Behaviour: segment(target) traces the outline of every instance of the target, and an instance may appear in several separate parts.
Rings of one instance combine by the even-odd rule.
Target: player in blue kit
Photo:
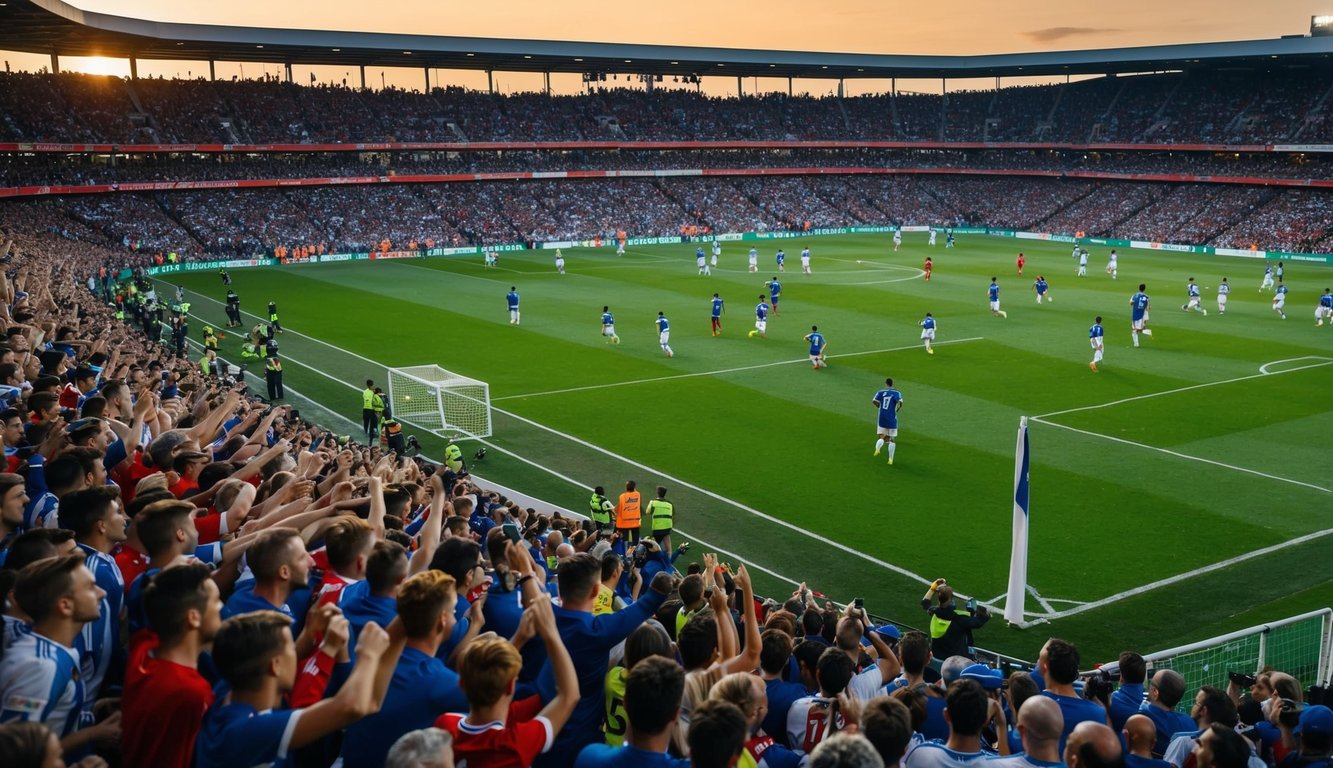
[[[785,254],[784,250],[780,248],[777,252],[775,257],[777,266],[779,272],[785,272]]]
[[[1333,325],[1333,289],[1326,288],[1324,293],[1320,298],[1315,314],[1317,322],[1316,326],[1322,326],[1327,319],[1332,327]]]
[[[613,315],[609,310],[609,306],[604,306],[601,317],[602,329],[602,335],[607,338],[607,344],[618,344],[621,342],[615,332]]]
[[[818,327],[812,325],[811,329],[811,333],[804,336],[804,340],[808,341],[810,346],[809,353],[813,365],[814,371],[827,366],[824,353],[826,346],[826,340],[824,336],[818,332]]]
[[[769,306],[765,300],[765,296],[761,294],[759,297],[759,302],[755,309],[755,328],[748,333],[748,336],[752,338],[757,335],[766,338],[766,324],[769,310]]]
[[[1207,310],[1201,306],[1201,294],[1199,286],[1195,283],[1194,278],[1190,276],[1187,286],[1187,303],[1181,306],[1183,311],[1196,310],[1207,316]]]
[[[513,285],[506,296],[507,303],[510,319],[510,324],[518,325],[520,322],[520,299],[515,287]]]
[[[720,298],[719,293],[714,293],[711,302],[711,315],[712,335],[715,337],[719,335],[721,331],[721,325],[720,320],[724,310],[724,300]]]
[[[879,456],[886,443],[888,444],[888,464],[893,465],[896,446],[896,437],[898,429],[897,416],[903,405],[902,394],[894,388],[892,378],[886,378],[884,388],[876,392],[872,401],[878,411],[878,420],[877,439],[875,446],[874,455]]]
[[[1104,329],[1102,325],[1102,316],[1097,316],[1089,330],[1089,337],[1091,346],[1093,350],[1093,358],[1090,364],[1090,369],[1094,372],[1098,372],[1097,363],[1103,359],[1104,347]]]
[[[696,252],[696,261],[698,270],[698,274],[706,276],[711,275],[711,269],[707,262],[705,252],[703,246],[698,246]]]
[[[1039,275],[1033,286],[1036,293],[1036,300],[1038,304],[1041,304],[1044,298],[1048,303],[1054,299],[1047,296],[1049,289],[1049,284],[1045,281],[1044,276]]]
[[[1272,309],[1280,315],[1282,319],[1286,319],[1286,315],[1284,309],[1288,291],[1288,287],[1282,282],[1282,278],[1279,277],[1272,304]]]
[[[781,295],[782,287],[776,276],[771,280],[766,282],[765,285],[769,292],[773,316],[778,316],[778,305]]]
[[[1150,299],[1146,293],[1146,284],[1140,284],[1138,292],[1133,295],[1129,302],[1132,308],[1132,332],[1133,344],[1136,348],[1140,346],[1139,338],[1140,334],[1151,337],[1153,332],[1146,327],[1150,303]]]
[[[669,344],[670,327],[668,319],[663,314],[660,310],[655,322],[659,335],[659,343],[668,358],[672,358],[674,354]]]
[[[936,322],[931,313],[927,312],[925,317],[919,324],[922,329],[921,338],[928,354],[933,354],[932,342],[935,338]]]
[[[993,316],[999,316],[1003,318],[1007,318],[1007,312],[1000,309],[1000,289],[998,285],[996,277],[992,277],[991,283],[988,289],[989,306]]]

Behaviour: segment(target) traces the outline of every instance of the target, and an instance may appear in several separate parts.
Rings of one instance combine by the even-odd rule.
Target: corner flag
[[[1021,417],[1016,446],[1011,560],[1007,595],[1004,614],[1006,620],[1012,624],[1022,624],[1026,594],[1029,514],[1029,446],[1027,417]]]

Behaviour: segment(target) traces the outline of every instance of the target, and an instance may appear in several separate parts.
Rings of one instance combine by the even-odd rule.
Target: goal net
[[[396,419],[436,432],[457,433],[476,438],[491,437],[492,423],[488,383],[454,373],[435,365],[423,365],[388,369],[389,401],[387,405]]]

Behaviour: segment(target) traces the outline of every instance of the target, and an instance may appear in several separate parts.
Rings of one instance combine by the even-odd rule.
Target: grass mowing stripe
[[[1067,430],[1089,436],[1162,453],[1179,458],[1208,464],[1281,482],[1308,488],[1326,493],[1333,493],[1333,489],[1289,478],[1279,476],[1206,458],[1195,456],[1126,439],[1085,430],[1035,417],[1029,419],[1042,424]]]
[[[519,394],[492,398],[492,402],[554,395],[611,388],[689,378],[713,376],[809,362],[808,358],[794,359],[725,369],[664,376],[610,383]],[[829,359],[861,357],[923,348],[922,343],[891,348],[827,355]],[[985,337],[971,337],[961,339],[938,341],[933,346],[964,343],[983,340]]]

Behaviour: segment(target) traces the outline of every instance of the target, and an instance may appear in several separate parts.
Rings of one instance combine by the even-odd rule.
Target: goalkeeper
[[[929,630],[931,638],[932,657],[941,662],[955,655],[972,657],[973,630],[981,627],[990,619],[987,607],[977,605],[975,598],[967,600],[961,608],[956,603],[953,589],[942,577],[931,584],[922,600],[922,607],[930,615]]]

